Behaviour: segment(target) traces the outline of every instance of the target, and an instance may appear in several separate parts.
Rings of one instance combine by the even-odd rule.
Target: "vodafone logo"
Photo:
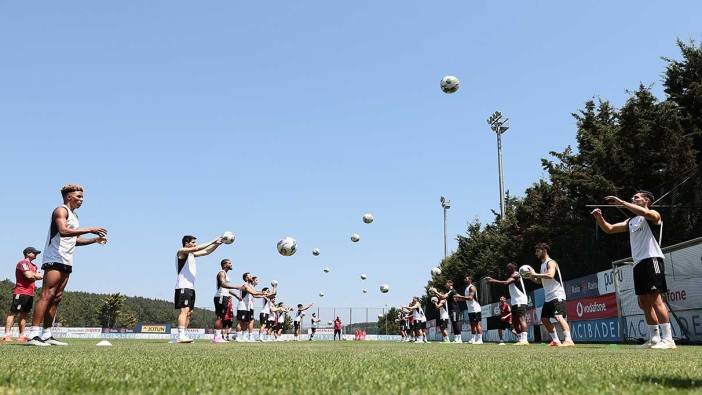
[[[593,302],[589,304],[584,305],[580,302],[578,302],[576,308],[576,312],[578,317],[582,317],[585,313],[589,314],[602,312],[606,312],[608,307],[603,303]]]

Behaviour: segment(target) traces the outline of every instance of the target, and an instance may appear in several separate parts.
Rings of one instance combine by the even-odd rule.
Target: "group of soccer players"
[[[19,316],[20,341],[33,346],[63,346],[67,344],[54,338],[50,330],[72,270],[73,257],[77,246],[107,243],[107,229],[100,227],[81,228],[75,210],[81,207],[84,197],[83,186],[69,183],[60,190],[64,203],[53,210],[42,260],[42,274],[33,262],[42,252],[32,247],[23,250],[24,258],[16,265],[16,282],[3,341],[12,341],[10,333],[15,317]],[[660,246],[661,215],[650,207],[654,199],[650,192],[638,191],[629,202],[610,195],[604,199],[630,211],[635,216],[617,224],[609,224],[597,208],[592,213],[599,227],[606,233],[628,232],[632,253],[635,291],[649,327],[650,338],[642,347],[657,349],[676,349],[666,306],[660,295],[667,293],[664,259]],[[242,275],[243,284],[231,284],[229,273],[232,269],[232,260],[224,259],[217,274],[214,304],[216,314],[214,343],[228,342],[232,324],[234,303],[232,298],[236,299],[236,341],[267,341],[279,338],[286,315],[294,313],[294,338],[298,340],[305,312],[313,305],[290,307],[276,301],[277,281],[257,292],[258,278],[247,272]],[[551,337],[551,346],[574,347],[566,312],[566,296],[559,264],[549,256],[550,248],[545,242],[535,245],[535,254],[541,265],[538,272],[519,273],[514,262],[506,265],[507,278],[501,281],[486,276],[487,282],[507,286],[512,306],[507,306],[505,297],[501,298],[500,341],[504,330],[511,329],[518,339],[515,345],[528,345],[526,314],[528,300],[523,279],[527,279],[543,286],[545,299],[540,318]],[[187,235],[182,238],[182,246],[176,253],[177,278],[174,299],[175,308],[179,310],[176,343],[191,343],[187,330],[195,301],[196,258],[210,254],[225,242],[221,236],[203,244],[197,244],[194,236]],[[450,342],[448,331],[450,325],[455,343],[461,343],[461,313],[458,302],[466,302],[471,333],[470,344],[482,344],[481,307],[477,300],[478,293],[471,277],[465,276],[465,294],[458,294],[451,280],[446,281],[444,292],[431,287],[432,302],[440,312],[439,326],[445,342]],[[401,306],[399,319],[403,341],[426,342],[426,317],[419,298],[414,297],[408,306]],[[25,321],[32,307],[36,281],[43,281],[40,297],[34,307],[29,333],[25,335]],[[258,336],[254,334],[254,299],[262,299]],[[310,341],[313,337],[319,319],[312,313]],[[562,342],[551,319],[561,326],[564,337]]]

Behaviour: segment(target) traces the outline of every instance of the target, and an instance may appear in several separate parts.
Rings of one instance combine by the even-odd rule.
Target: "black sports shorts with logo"
[[[300,322],[298,321],[294,321],[294,328],[295,330],[300,329]]]
[[[512,316],[513,320],[517,320],[522,317],[525,317],[527,312],[527,306],[525,305],[512,305],[511,308]]]
[[[33,304],[33,296],[29,295],[13,294],[12,301],[10,307],[10,313],[14,314],[19,313],[30,312],[32,308]]]
[[[237,310],[237,321],[242,322],[247,322],[251,321],[252,317],[250,310]]]
[[[214,299],[215,313],[218,318],[223,319],[223,318],[226,313],[229,302],[232,298],[229,296],[220,296],[218,297],[214,297]]]
[[[560,315],[567,319],[566,300],[555,299],[544,303],[541,314],[541,318],[555,318],[556,315]]]
[[[482,318],[481,313],[482,312],[475,312],[473,313],[468,313],[469,320],[471,324],[476,324],[480,323]]]
[[[41,269],[45,271],[49,271],[54,270],[65,273],[69,274],[72,273],[72,266],[61,263],[55,262],[47,262],[42,265]]]
[[[635,295],[642,295],[654,293],[667,293],[668,291],[665,275],[665,267],[663,259],[654,257],[642,260],[635,265],[633,269],[633,273],[635,290]]]
[[[193,309],[195,304],[195,290],[187,288],[181,288],[175,290],[174,301],[175,309],[180,309],[186,307]]]
[[[269,318],[269,314],[261,313],[259,315],[259,321],[261,325],[267,324],[268,318]]]

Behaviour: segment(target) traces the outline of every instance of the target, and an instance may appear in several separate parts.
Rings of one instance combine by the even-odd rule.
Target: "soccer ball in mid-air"
[[[232,244],[235,240],[235,236],[232,232],[228,231],[227,231],[223,233],[221,237],[224,244]]]
[[[320,292],[319,295],[319,297],[324,297],[324,293],[322,292]]]
[[[437,276],[441,274],[442,272],[440,268],[439,267],[435,267],[431,269],[431,274]]]
[[[284,256],[291,256],[296,253],[297,244],[294,238],[289,237],[285,237],[279,241],[278,241],[277,245],[277,249],[280,254]]]
[[[379,313],[381,314],[378,314],[378,319],[382,319],[383,318],[383,314]]]
[[[529,278],[534,272],[533,268],[529,265],[524,265],[519,268],[519,275],[525,278]]]
[[[438,297],[435,296],[431,298],[431,301],[434,303],[438,303]]]
[[[362,289],[362,291],[364,294],[367,293],[367,289]]]
[[[271,286],[274,287],[276,287],[278,285],[278,281],[276,280],[272,280],[271,282]]]
[[[362,218],[362,219],[365,224],[369,224],[373,222],[374,220],[374,218],[372,214],[370,213],[365,213]]]
[[[362,273],[360,276],[360,277],[362,280],[366,280],[368,277],[366,273]]]
[[[448,94],[456,92],[459,88],[460,83],[457,77],[448,75],[441,79],[440,86],[443,92]]]
[[[352,233],[351,240],[353,242],[358,242],[360,240],[360,236],[359,235],[354,233],[353,235]]]
[[[317,248],[316,248],[312,250],[312,254],[315,256],[319,256],[320,254],[320,250]]]
[[[328,267],[326,267],[323,269],[324,273],[328,273],[330,272],[330,268]]]
[[[332,326],[331,325],[334,323],[332,321],[328,321],[328,325]]]
[[[388,293],[389,291],[389,285],[387,284],[381,284],[379,288],[381,293]]]

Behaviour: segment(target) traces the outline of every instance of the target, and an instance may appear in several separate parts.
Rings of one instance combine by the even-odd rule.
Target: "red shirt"
[[[13,290],[13,294],[27,295],[34,296],[36,288],[35,279],[27,279],[23,272],[29,271],[33,273],[37,273],[37,266],[25,258],[17,263],[15,275],[16,275],[16,285]]]
[[[510,306],[506,303],[502,304],[502,302],[499,307],[500,307],[500,319],[505,322],[510,323],[512,322],[512,318],[511,315],[507,317],[506,316],[511,313],[511,311]]]
[[[334,325],[334,329],[339,330],[340,330],[342,325],[340,320],[335,320]]]
[[[228,321],[232,321],[233,319],[233,306],[232,301],[230,296],[228,303],[223,319]]]

